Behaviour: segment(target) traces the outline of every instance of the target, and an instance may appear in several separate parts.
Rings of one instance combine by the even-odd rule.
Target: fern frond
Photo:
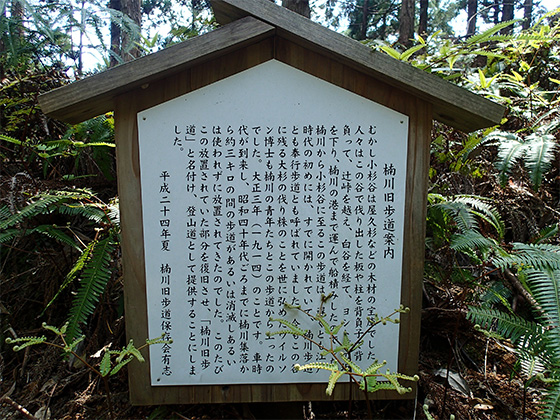
[[[431,207],[440,209],[442,211],[453,219],[457,225],[458,228],[463,232],[471,230],[478,230],[478,225],[475,218],[473,214],[470,210],[468,206],[461,202],[451,200],[436,204]]]
[[[58,203],[66,199],[67,198],[55,195],[42,195],[37,197],[37,201],[31,203],[16,213],[11,215],[5,219],[0,221],[0,231],[21,223],[24,219],[50,212],[50,208],[53,204]]]
[[[494,227],[500,238],[502,238],[505,232],[505,226],[498,211],[491,205],[487,203],[485,198],[471,195],[464,195],[455,197],[455,201],[462,202],[470,207],[471,207],[471,212]]]
[[[546,318],[540,321],[553,328],[560,329],[560,270],[553,270],[549,268],[541,270],[526,270],[526,281],[531,293],[546,314]]]
[[[12,137],[6,135],[0,134],[0,140],[8,142],[14,144],[18,145],[22,145],[23,143],[19,140]]]
[[[508,21],[499,23],[479,34],[474,35],[467,39],[466,44],[469,45],[486,42],[495,34],[499,32],[503,29],[514,24],[520,20],[518,19]]]
[[[542,182],[544,173],[548,171],[552,165],[553,160],[558,146],[553,135],[549,134],[541,134],[535,133],[530,135],[525,139],[526,145],[526,150],[525,165],[529,173],[535,192],[539,188]]]
[[[11,212],[8,206],[1,206],[0,209],[0,222],[7,219],[7,218],[11,216]]]
[[[113,237],[109,236],[96,244],[92,250],[91,257],[87,262],[84,268],[78,291],[69,314],[67,336],[70,340],[81,333],[81,326],[93,312],[101,294],[104,292],[106,285],[110,279],[111,275],[109,268],[111,261],[111,255],[114,249]]]
[[[498,177],[501,185],[504,186],[507,182],[513,165],[525,154],[526,146],[517,135],[510,133],[497,133],[502,135],[502,140],[499,145],[496,166],[499,173]]]
[[[59,241],[79,251],[82,251],[78,245],[71,237],[67,235],[59,229],[51,225],[40,225],[31,230],[29,233],[36,232],[44,235],[48,237]]]
[[[99,366],[99,372],[100,372],[102,376],[106,376],[110,373],[111,367],[111,353],[107,350],[104,354]]]
[[[122,368],[123,367],[134,359],[134,357],[135,356],[131,355],[130,356],[119,362],[118,362],[116,366],[114,366],[110,372],[111,377],[113,375],[114,375],[119,372]]]
[[[543,328],[538,324],[524,319],[516,315],[505,313],[497,310],[485,308],[468,307],[467,319],[485,329],[489,330],[495,327],[496,331],[501,337],[509,339],[513,342],[517,342],[521,337],[533,335],[539,335],[544,332]]]
[[[495,42],[518,41],[531,41],[550,42],[555,38],[541,35],[543,34],[529,33],[523,32],[523,33],[507,35],[493,35],[488,41]]]
[[[3,243],[10,241],[20,235],[23,232],[19,229],[8,229],[1,232],[0,233],[0,244]]]
[[[274,322],[274,321],[278,322],[288,328],[288,330],[284,330],[281,332],[271,332],[270,335],[274,335],[278,333],[286,333],[290,334],[303,336],[303,335],[307,334],[308,330],[304,330],[291,322],[283,319],[270,319],[270,321]]]
[[[503,269],[511,267],[526,268],[532,268],[540,270],[544,270],[549,268],[553,270],[560,270],[560,246],[548,244],[536,244],[514,243],[512,253],[495,257],[492,261],[495,266]]]
[[[64,290],[65,290],[67,286],[73,282],[79,272],[81,272],[89,258],[94,247],[97,243],[93,240],[82,252],[80,256],[76,261],[71,269],[66,276],[65,280],[59,288],[56,294],[46,306],[41,314],[42,316],[44,313]]]
[[[72,216],[80,216],[98,223],[102,221],[108,219],[105,213],[102,209],[95,205],[90,204],[86,205],[82,203],[65,203],[58,207],[58,212],[65,215]]]
[[[551,420],[557,420],[560,416],[560,383],[556,383],[547,388],[547,394],[545,400],[545,406],[542,419]]]
[[[46,336],[36,337],[21,337],[14,339],[6,338],[6,344],[17,344],[13,346],[13,351],[16,352],[20,351],[30,346],[44,343],[46,340]]]
[[[351,368],[352,372],[359,373],[357,374],[362,374],[363,372],[361,368],[355,363],[347,357],[346,357],[344,353],[340,353],[340,356],[345,363]]]
[[[329,378],[328,385],[326,389],[326,394],[330,396],[332,395],[335,386],[337,381],[343,376],[345,372],[343,371],[332,371]]]
[[[452,235],[450,242],[450,248],[455,250],[464,252],[469,251],[476,249],[483,251],[487,251],[499,245],[497,243],[495,240],[486,237],[477,231],[473,230],[469,230],[459,234]]]
[[[387,373],[389,374],[382,374],[382,378],[383,376],[393,387],[400,395],[407,393],[412,391],[412,389],[404,386],[399,383],[397,377],[393,374]],[[378,383],[383,383],[379,381],[378,381]]]
[[[336,363],[316,362],[312,362],[304,365],[300,365],[298,364],[294,365],[294,369],[298,371],[312,369],[320,369],[324,370],[333,371],[332,372],[340,370],[340,368]]]
[[[364,375],[371,375],[376,374],[378,370],[382,367],[386,365],[386,361],[384,361],[380,363],[376,361],[373,363],[365,370]]]

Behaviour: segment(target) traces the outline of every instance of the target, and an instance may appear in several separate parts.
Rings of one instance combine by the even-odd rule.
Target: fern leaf
[[[472,322],[479,325],[485,329],[491,329],[495,326],[496,330],[501,337],[510,339],[513,342],[517,342],[520,338],[525,336],[542,334],[543,330],[541,326],[533,322],[528,321],[516,315],[504,313],[500,311],[492,309],[484,308],[469,307],[467,318]]]
[[[538,243],[536,244],[542,243],[555,237],[560,233],[560,225],[559,223],[548,226],[547,226],[540,230],[540,231],[537,237],[532,239],[532,242]]]
[[[41,315],[43,315],[47,308],[49,308],[51,305],[63,291],[67,286],[73,282],[77,275],[84,267],[90,256],[92,251],[96,244],[93,240],[82,252],[79,258],[77,259],[72,268],[68,273],[63,283],[55,295],[51,300],[46,306]]]
[[[100,363],[99,370],[102,376],[106,376],[110,373],[111,367],[111,353],[108,351],[106,351]]]
[[[526,152],[526,145],[515,134],[509,133],[502,133],[502,140],[499,145],[497,158],[496,167],[499,172],[499,180],[501,185],[504,186],[507,182],[509,175],[513,166]]]
[[[534,268],[540,270],[544,270],[548,268],[555,270],[560,270],[560,246],[548,244],[534,244],[514,243],[512,253],[495,257],[492,262],[495,266],[503,269],[516,266],[522,268]]]
[[[370,365],[366,370],[364,373],[364,375],[370,375],[377,374],[378,370],[382,367],[386,365],[386,361],[384,361],[380,363],[377,361],[376,361]]]
[[[38,200],[28,205],[15,214],[11,215],[5,219],[0,221],[0,231],[20,223],[25,219],[39,215],[50,211],[50,206],[58,202],[65,200],[65,197],[54,195],[44,195],[38,197]]]
[[[324,317],[320,315],[316,315],[315,319],[320,322],[324,329],[327,334],[332,335],[333,333],[331,328],[327,321],[325,321]]]
[[[85,205],[82,203],[71,204],[69,203],[65,203],[58,208],[58,212],[65,215],[72,216],[80,216],[98,223],[107,219],[105,212],[96,205]]]
[[[14,144],[18,145],[22,145],[23,143],[19,140],[12,137],[1,134],[0,135],[0,140],[8,142]]]
[[[361,368],[342,353],[340,355],[344,362],[348,364],[352,371],[353,372],[360,374],[364,373],[363,372]]]
[[[70,340],[81,333],[81,326],[92,313],[111,276],[109,268],[111,261],[111,255],[114,249],[113,237],[109,236],[96,244],[92,250],[91,257],[87,262],[83,271],[79,289],[75,298],[69,315],[68,324],[67,336]]]
[[[480,233],[474,230],[469,230],[460,234],[456,234],[452,235],[450,242],[450,248],[459,251],[470,251],[474,249],[484,250],[485,251],[491,249],[497,245],[496,241],[490,238],[486,237]]]
[[[454,201],[462,202],[471,208],[471,212],[494,227],[500,238],[502,238],[505,232],[505,226],[497,210],[486,202],[484,198],[470,195],[457,196]]]
[[[294,365],[294,368],[298,371],[312,369],[320,369],[324,370],[333,371],[332,372],[340,370],[340,368],[337,364],[333,363],[319,362],[312,362],[304,365],[300,365],[298,364]]]
[[[557,420],[560,416],[560,383],[555,383],[547,389],[547,394],[545,400],[545,405],[542,419],[551,420]]]
[[[282,330],[282,332],[273,332],[269,333],[272,335],[276,335],[278,333],[285,333],[302,336],[306,334],[307,334],[308,330],[304,330],[300,328],[291,322],[284,319],[271,319],[269,320],[273,322],[275,321],[280,323],[288,328],[288,330]]]
[[[119,372],[122,368],[123,367],[134,359],[134,356],[130,355],[129,357],[125,359],[120,362],[115,366],[113,368],[110,373],[111,376],[114,375]]]
[[[389,374],[385,375],[381,375],[387,379],[387,380],[400,395],[407,393],[412,391],[412,389],[408,387],[405,387],[399,383],[397,378],[392,374]]]
[[[560,328],[560,270],[553,270],[549,268],[542,270],[527,270],[527,276],[526,280],[532,295],[542,308],[546,315],[546,319],[542,319],[541,321],[556,329]]]
[[[19,229],[8,229],[1,232],[0,233],[0,244],[3,243],[7,242],[15,238],[21,234],[23,232]]]
[[[30,346],[34,345],[41,344],[47,340],[45,336],[40,337],[22,337],[14,339],[9,338],[5,339],[7,344],[17,344],[13,346],[13,351],[16,352],[20,351]]]
[[[6,220],[7,218],[11,216],[11,212],[8,206],[1,206],[0,209],[0,221]]]
[[[337,381],[343,376],[345,372],[343,371],[332,371],[329,378],[328,385],[326,389],[326,394],[330,396],[332,395],[335,386]]]
[[[526,150],[525,165],[529,173],[535,192],[539,188],[542,182],[544,173],[551,168],[557,146],[554,136],[549,134],[541,134],[535,133],[530,135],[525,139],[526,143]]]
[[[47,236],[52,239],[58,240],[59,241],[81,252],[81,250],[77,243],[70,237],[55,227],[51,225],[40,225],[33,229],[32,232],[37,232]]]
[[[466,44],[469,45],[486,42],[495,34],[499,32],[503,29],[514,24],[520,20],[518,19],[508,21],[499,23],[479,34],[474,35],[467,39]]]

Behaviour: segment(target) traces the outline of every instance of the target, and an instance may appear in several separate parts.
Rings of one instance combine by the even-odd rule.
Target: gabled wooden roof
[[[161,51],[103,72],[40,96],[39,100],[44,112],[54,117],[70,122],[78,122],[112,110],[115,96],[190,67],[201,62],[272,36],[279,36],[330,58],[431,103],[433,107],[435,119],[467,132],[499,123],[505,111],[504,107],[428,73],[376,51],[358,42],[319,25],[268,0],[211,0],[217,21],[223,25],[220,29],[194,38]]]

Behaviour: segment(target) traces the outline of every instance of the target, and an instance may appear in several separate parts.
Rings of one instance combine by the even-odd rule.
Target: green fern
[[[530,335],[541,335],[544,331],[542,326],[534,322],[528,321],[516,315],[505,313],[501,311],[493,309],[485,308],[469,307],[467,317],[470,321],[484,329],[489,330],[495,330],[500,337],[509,339],[513,342],[517,342],[523,337]]]
[[[46,310],[50,307],[59,296],[75,279],[78,274],[83,270],[86,263],[89,259],[94,248],[97,242],[93,241],[88,244],[88,245],[82,252],[79,258],[77,259],[72,268],[66,276],[64,281],[53,298],[50,301],[43,310],[41,314],[42,316]]]
[[[502,186],[506,184],[512,169],[516,163],[523,161],[524,165],[528,172],[534,188],[537,191],[542,183],[544,174],[551,168],[558,146],[553,135],[541,130],[522,138],[518,134],[498,131],[492,133],[486,136],[486,144],[493,142],[498,145],[498,152],[496,166],[499,172],[498,178]]]
[[[104,292],[106,285],[111,277],[111,273],[110,268],[112,253],[115,247],[115,241],[112,235],[96,243],[91,252],[91,257],[86,263],[81,276],[79,288],[75,297],[69,314],[67,335],[72,339],[81,334],[81,324],[86,322],[87,318],[93,313],[100,296]]]
[[[490,250],[498,247],[497,241],[491,238],[489,238],[474,230],[469,230],[460,234],[455,234],[451,236],[450,244],[450,248],[459,251],[466,253],[476,249],[486,252]]]
[[[29,231],[29,234],[34,233],[39,233],[56,240],[73,248],[81,252],[81,250],[76,241],[69,236],[62,232],[61,229],[56,226],[52,225],[41,225]]]
[[[35,198],[36,200],[17,212],[0,221],[0,231],[19,224],[25,219],[35,217],[41,214],[49,213],[51,210],[53,205],[60,203],[66,200],[66,197],[58,195],[48,195],[40,195]]]
[[[495,25],[481,33],[474,35],[467,39],[466,43],[469,45],[478,44],[490,41],[492,37],[503,29],[516,23],[520,21],[519,19],[515,19],[508,21],[502,22]]]
[[[550,420],[557,419],[560,414],[560,387],[557,382],[560,377],[560,246],[545,244],[515,244],[511,253],[494,258],[493,262],[498,267],[503,269],[510,268],[516,269],[520,279],[536,301],[535,314],[535,321],[527,321],[517,316],[486,308],[470,308],[468,317],[474,322],[487,329],[495,329],[497,334],[496,338],[503,337],[510,339],[515,344],[517,352],[521,359],[531,370],[529,374],[534,376],[536,366],[542,366],[548,374],[548,379],[553,385],[547,389],[546,394],[544,412],[545,418]]]
[[[519,269],[530,268],[541,270],[551,269],[554,270],[560,270],[560,246],[549,244],[536,244],[514,243],[513,248],[511,253],[495,257],[492,261],[495,266],[503,269],[510,267]]]

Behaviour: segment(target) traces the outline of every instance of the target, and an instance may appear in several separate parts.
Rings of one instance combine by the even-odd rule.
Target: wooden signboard
[[[330,324],[344,323],[350,335],[363,331],[374,312],[384,316],[401,304],[411,308],[398,325],[382,326],[367,337],[354,360],[367,367],[374,359],[387,360],[389,369],[411,375],[417,372],[420,325],[426,199],[431,124],[434,117],[468,131],[498,122],[504,109],[430,75],[393,60],[264,0],[212,1],[218,20],[226,26],[210,33],[40,97],[44,111],[72,122],[114,109],[115,115],[127,334],[138,343],[165,333],[174,343],[153,346],[145,354],[147,363],[129,364],[131,400],[135,404],[250,402],[347,399],[348,383],[338,384],[332,397],[325,396],[327,375],[315,372],[292,372],[292,364],[321,359],[321,354],[301,340],[279,336],[268,338],[265,333],[280,328],[268,318],[294,319],[319,340],[322,332],[282,306],[285,301],[316,312],[321,294],[334,293],[325,310]],[[372,398],[414,398],[415,393],[378,392]]]

